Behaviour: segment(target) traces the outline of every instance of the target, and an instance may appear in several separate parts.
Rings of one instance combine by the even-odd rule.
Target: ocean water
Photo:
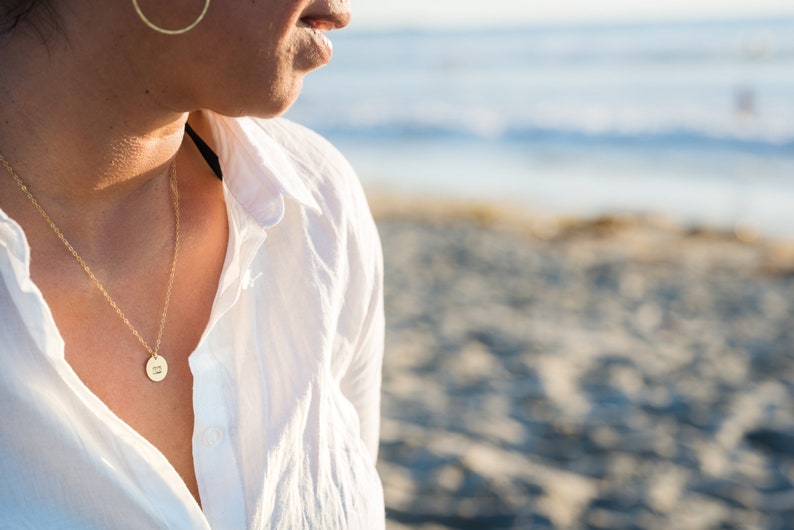
[[[794,19],[460,31],[418,31],[340,32],[334,35],[335,55],[331,65],[307,77],[302,96],[287,115],[325,135],[349,157],[365,184],[372,189],[513,202],[538,213],[589,215],[607,212],[648,212],[668,215],[683,222],[723,227],[739,225],[776,236],[794,237]]]

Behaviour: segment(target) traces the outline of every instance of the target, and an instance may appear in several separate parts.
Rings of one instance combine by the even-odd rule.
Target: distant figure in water
[[[756,99],[754,90],[750,87],[740,87],[735,91],[734,103],[734,107],[737,114],[744,116],[752,116],[756,114]]]

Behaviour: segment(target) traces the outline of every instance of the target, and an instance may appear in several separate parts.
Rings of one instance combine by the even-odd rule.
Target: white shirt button
[[[216,428],[208,428],[204,430],[203,438],[204,444],[209,447],[214,447],[221,443],[223,439],[223,430]]]

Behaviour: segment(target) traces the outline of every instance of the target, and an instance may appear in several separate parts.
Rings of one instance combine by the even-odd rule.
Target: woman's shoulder
[[[260,119],[254,118],[247,118],[251,120],[271,138],[279,144],[295,163],[316,176],[323,176],[321,172],[326,172],[326,177],[346,177],[358,180],[353,169],[343,154],[329,141],[321,135],[305,126],[285,118]]]
[[[290,161],[302,183],[306,186],[326,215],[339,216],[353,222],[367,221],[370,213],[363,187],[356,172],[343,154],[329,141],[321,135],[302,125],[284,118],[266,119],[249,119],[268,136],[270,140],[276,143]]]

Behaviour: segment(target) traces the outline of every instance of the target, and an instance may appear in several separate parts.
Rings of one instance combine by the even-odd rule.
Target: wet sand
[[[794,247],[789,243],[765,241],[754,234],[699,230],[677,226],[664,220],[630,217],[587,220],[539,219],[495,205],[446,203],[371,196],[383,242],[386,265],[387,346],[384,370],[382,442],[379,467],[384,483],[390,529],[416,528],[505,529],[714,529],[794,529]]]

